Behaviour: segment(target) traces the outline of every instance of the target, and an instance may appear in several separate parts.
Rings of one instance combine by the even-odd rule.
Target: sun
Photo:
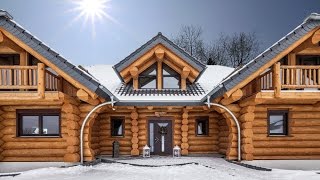
[[[93,35],[94,37],[96,33],[95,30],[95,24],[99,21],[109,20],[113,22],[116,22],[114,18],[107,13],[107,10],[111,8],[110,4],[111,0],[72,0],[72,2],[75,6],[76,7],[70,10],[79,14],[74,18],[72,22],[77,21],[81,19],[83,19],[83,25],[86,26],[91,26]]]

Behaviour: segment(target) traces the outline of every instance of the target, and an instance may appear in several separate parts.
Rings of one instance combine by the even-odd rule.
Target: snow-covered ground
[[[115,179],[124,180],[131,179],[148,180],[152,179],[159,180],[157,179],[174,180],[205,180],[209,179],[236,180],[269,180],[273,179],[282,180],[292,179],[293,180],[304,179],[313,180],[320,179],[320,174],[318,174],[314,171],[282,170],[276,169],[270,172],[253,170],[227,162],[223,159],[219,158],[205,157],[184,157],[179,159],[167,158],[135,159],[131,160],[118,160],[124,163],[151,165],[168,165],[195,162],[193,163],[199,163],[199,165],[191,164],[180,166],[145,167],[141,167],[125,164],[114,163],[110,164],[103,163],[95,166],[77,166],[66,168],[61,168],[55,167],[32,170],[24,172],[20,175],[15,177],[2,177],[1,179],[28,179],[45,179],[49,180],[58,179],[78,180],[93,179],[97,180],[104,179]]]

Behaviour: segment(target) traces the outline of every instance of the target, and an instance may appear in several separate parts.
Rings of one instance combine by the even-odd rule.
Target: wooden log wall
[[[54,105],[49,105],[50,103],[48,101],[48,105],[42,106],[24,106],[18,105],[2,106],[2,110],[3,112],[2,117],[1,124],[3,128],[0,133],[0,136],[2,136],[1,142],[3,143],[1,147],[2,151],[1,156],[3,161],[63,161],[64,157],[67,152],[67,124],[67,120],[65,116],[61,116],[61,137],[53,138],[40,138],[32,137],[28,138],[24,137],[16,137],[16,109],[61,109],[61,104],[60,106]]]
[[[189,151],[189,146],[188,139],[189,133],[188,135],[189,129],[189,125],[188,127],[189,121],[188,117],[189,117],[188,111],[185,107],[183,110],[182,117],[182,119],[181,134],[185,135],[182,137],[181,150],[181,155],[188,155]]]
[[[134,156],[138,156],[140,154],[139,151],[139,139],[141,135],[141,132],[139,136],[138,132],[139,134],[139,129],[138,114],[135,108],[134,111],[133,109],[130,116],[131,118],[131,127],[132,137],[131,141],[132,145],[131,155]],[[140,124],[143,124],[143,122],[140,122]],[[144,129],[143,127],[142,129]]]
[[[65,126],[66,132],[66,136],[65,134],[67,146],[67,151],[65,155],[64,156],[64,162],[79,162],[80,158],[80,153],[79,155],[80,147],[80,138],[79,140],[80,132],[80,123],[79,125],[80,119],[80,112],[79,108],[80,102],[75,100],[71,98],[68,99],[70,100],[65,100],[65,101],[61,109],[61,118],[67,120],[65,121],[66,127]]]
[[[254,149],[253,142],[252,137],[253,139],[253,121],[255,116],[254,112],[255,108],[255,106],[252,106],[248,105],[249,106],[244,106],[241,108],[239,120],[241,125],[241,152],[242,152],[241,156],[243,160],[253,160],[253,153]]]
[[[189,154],[206,154],[219,153],[219,124],[218,124],[220,116],[217,112],[207,112],[203,109],[199,109],[199,111],[193,110],[189,111],[188,116],[189,114],[188,120],[189,118],[188,131],[188,138],[189,150]],[[206,136],[197,136],[196,133],[196,119],[200,117],[205,117],[203,116],[208,116],[209,118],[209,134]],[[183,141],[184,135],[182,138],[182,143]]]
[[[2,161],[4,157],[2,156],[3,148],[4,140],[2,139],[4,135],[2,131],[5,127],[4,118],[3,119],[2,114],[4,114],[4,112],[0,106],[0,161]]]
[[[219,146],[219,153],[225,155],[227,159],[232,160],[237,159],[237,132],[237,128],[232,116],[223,109],[218,107],[213,107],[213,108],[217,113],[221,114],[221,117],[218,117],[219,121],[218,120],[219,134],[218,133],[219,140],[218,138]],[[240,115],[240,109],[239,105],[235,104],[230,104],[225,106],[230,110],[230,112],[231,110],[237,119]]]
[[[98,140],[99,142],[99,137],[97,137],[97,134],[93,131],[97,129],[96,126],[94,129],[94,125],[96,121],[100,121],[98,116],[101,109],[100,109],[91,114],[85,126],[84,131],[84,141],[83,146],[84,144],[84,160],[87,161],[91,161],[95,159],[96,153],[99,153],[99,147],[97,144]],[[78,123],[79,129],[79,131],[83,122],[83,121],[88,114],[95,106],[85,103],[81,103],[79,107],[80,113],[80,120]],[[73,138],[78,140],[77,142],[81,143],[80,142],[79,135],[78,137]],[[99,123],[95,125],[97,126]]]
[[[127,109],[123,109],[117,108],[117,110],[113,111],[103,112],[99,115],[100,119],[100,134],[99,132],[100,138],[99,137],[100,154],[103,155],[112,155],[112,144],[116,139],[119,143],[120,147],[120,155],[129,155],[131,154],[132,146],[131,140],[132,138],[132,134],[131,129],[132,125],[131,120],[131,110]],[[122,137],[112,137],[111,134],[111,117],[117,117],[115,116],[123,117],[125,118],[124,129],[124,136]]]
[[[257,105],[255,109],[255,118],[253,122],[253,140],[254,152],[253,150],[254,159],[320,159],[320,108],[319,104],[311,105],[290,105],[286,104],[280,105],[271,105],[265,104],[263,105]],[[282,137],[269,137],[267,133],[267,110],[289,110],[289,135]]]

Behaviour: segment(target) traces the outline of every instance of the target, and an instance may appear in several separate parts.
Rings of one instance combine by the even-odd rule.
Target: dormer
[[[177,89],[186,90],[188,84],[194,83],[206,66],[191,56],[160,33],[153,38],[130,55],[126,58],[118,63],[114,67],[119,76],[126,85],[132,85],[135,90],[144,89],[155,89],[159,90],[166,89]]]

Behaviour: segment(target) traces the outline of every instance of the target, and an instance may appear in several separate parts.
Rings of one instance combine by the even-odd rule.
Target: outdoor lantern
[[[173,149],[173,157],[180,157],[181,155],[181,149],[177,144]]]
[[[145,158],[146,157],[150,157],[150,147],[149,149],[148,145],[145,145],[143,148],[143,157]]]

